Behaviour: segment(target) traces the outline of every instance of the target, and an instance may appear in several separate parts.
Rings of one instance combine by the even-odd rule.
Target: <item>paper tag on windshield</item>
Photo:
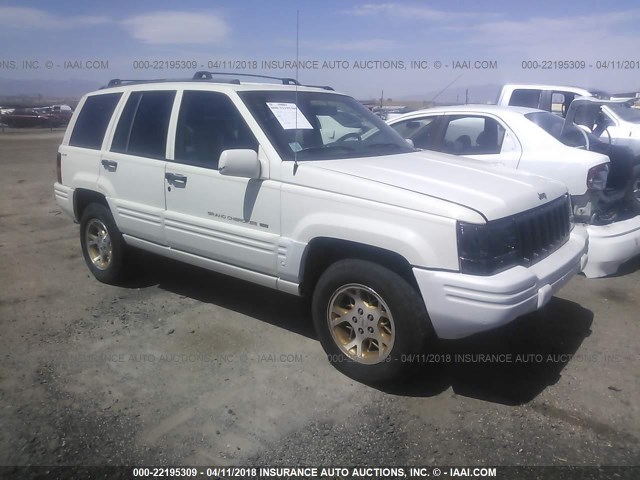
[[[313,129],[313,127],[304,115],[294,103],[279,103],[267,102],[267,105],[270,109],[281,125],[283,129],[287,130],[294,129]]]

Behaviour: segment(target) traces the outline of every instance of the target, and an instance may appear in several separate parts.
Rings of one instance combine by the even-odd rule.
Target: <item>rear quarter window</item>
[[[94,95],[87,98],[79,114],[69,141],[69,145],[86,148],[100,150],[105,132],[115,109],[121,97],[121,93],[108,94]]]

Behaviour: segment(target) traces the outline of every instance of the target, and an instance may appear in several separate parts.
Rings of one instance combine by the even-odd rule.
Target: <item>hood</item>
[[[469,208],[478,212],[488,220],[498,219],[540,206],[565,194],[567,190],[563,183],[534,175],[500,167],[487,167],[481,161],[432,152],[416,152],[411,153],[387,156],[305,162],[306,166],[339,173],[446,201]]]

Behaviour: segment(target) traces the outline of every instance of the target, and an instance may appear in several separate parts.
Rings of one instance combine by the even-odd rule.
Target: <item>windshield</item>
[[[633,108],[627,103],[607,103],[606,107],[612,110],[616,116],[625,121],[633,123],[640,123],[640,109]]]
[[[388,155],[416,151],[407,142],[375,115],[353,98],[341,95],[319,92],[269,91],[250,91],[238,93],[273,145],[284,160],[318,160]]]

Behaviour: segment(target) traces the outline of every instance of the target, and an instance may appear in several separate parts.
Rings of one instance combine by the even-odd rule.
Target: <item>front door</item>
[[[219,156],[225,149],[259,149],[257,141],[231,99],[226,94],[216,92],[188,90],[183,92],[176,128],[174,159],[167,163],[165,175],[165,196],[166,200],[165,231],[170,246],[174,249],[271,275],[276,274],[277,244],[280,232],[280,184],[267,179],[249,179],[222,175],[218,170]]]

